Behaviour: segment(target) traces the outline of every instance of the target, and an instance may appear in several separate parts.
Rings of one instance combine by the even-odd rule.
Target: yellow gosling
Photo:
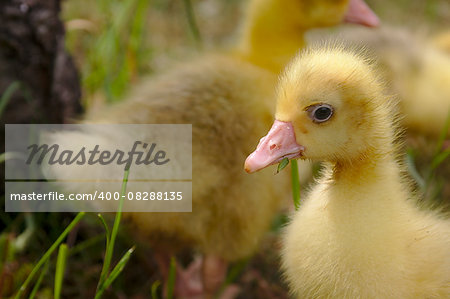
[[[450,298],[450,221],[436,213],[420,210],[416,205],[402,167],[398,161],[396,139],[398,134],[395,101],[384,92],[385,86],[380,81],[374,69],[364,56],[335,47],[306,51],[296,58],[286,70],[279,85],[275,124],[253,154],[248,157],[245,167],[248,172],[254,172],[285,157],[325,161],[325,170],[315,186],[309,191],[298,212],[294,213],[283,237],[282,268],[292,293],[297,298]]]

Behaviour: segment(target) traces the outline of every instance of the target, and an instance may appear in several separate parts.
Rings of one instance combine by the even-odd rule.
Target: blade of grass
[[[424,189],[424,193],[427,194],[429,191],[432,181],[434,177],[436,168],[447,158],[449,154],[447,153],[448,149],[442,151],[443,146],[449,131],[450,127],[450,110],[449,110],[445,124],[439,136],[434,156],[430,166],[428,169],[426,177],[426,181]]]
[[[67,245],[63,243],[59,246],[59,250],[57,259],[55,276],[54,295],[54,299],[59,299],[61,294],[62,286],[64,275],[67,257],[68,255],[68,249]]]
[[[108,288],[111,284],[118,276],[123,270],[125,266],[128,262],[131,256],[135,249],[135,246],[134,246],[128,250],[119,261],[110,274],[106,280],[104,285],[104,289]]]
[[[431,175],[438,166],[447,158],[450,153],[450,149],[446,149],[442,151],[443,146],[447,136],[450,129],[450,110],[449,110],[445,124],[440,134],[436,148],[435,156],[434,157],[431,164],[430,171]]]
[[[440,165],[445,161],[450,154],[450,149],[446,149],[446,150],[438,154],[434,157],[432,161],[431,166],[432,171],[433,171]]]
[[[221,298],[221,296],[227,286],[234,282],[237,278],[243,271],[247,265],[249,261],[249,259],[245,259],[245,260],[238,261],[237,263],[233,264],[233,265],[228,272],[224,282],[222,284],[215,297],[213,298]]]
[[[105,229],[106,241],[106,248],[108,248],[110,243],[110,231],[108,226],[105,220],[101,214],[98,214],[98,216],[103,225]]]
[[[167,287],[167,299],[172,299],[173,297],[175,285],[176,275],[176,262],[175,257],[172,256],[170,262],[169,274],[168,278]]]
[[[96,236],[79,243],[75,246],[71,248],[71,249],[69,252],[69,256],[71,256],[79,253],[94,245],[98,242],[102,241],[105,239],[105,235],[101,234]]]
[[[2,276],[3,277],[5,271],[4,264],[6,263],[8,254],[8,251],[10,251],[10,238],[9,238],[7,233],[1,233],[0,236],[0,280]]]
[[[298,170],[298,165],[297,160],[293,159],[291,161],[291,170],[292,188],[293,198],[295,210],[298,210],[300,205],[300,186]]]
[[[49,258],[59,245],[64,239],[67,235],[84,216],[86,212],[79,212],[77,215],[61,234],[58,238],[47,251],[38,262],[34,267],[29,275],[18,291],[14,298],[17,299],[21,298],[21,297],[31,281],[40,268]]]
[[[129,169],[125,169],[124,176],[122,184],[121,193],[118,210],[116,214],[110,238],[109,245],[106,250],[102,271],[100,277],[99,283],[97,288],[97,292],[102,289],[105,281],[109,272],[111,262],[113,254],[115,241],[117,235],[120,222],[121,221],[122,211],[128,179],[129,173]],[[96,298],[101,298],[96,295],[95,299]]]
[[[425,181],[420,174],[417,169],[414,162],[415,158],[415,155],[413,150],[412,149],[408,149],[406,155],[406,164],[408,168],[410,174],[416,182],[421,190],[425,190],[425,185],[426,185]]]
[[[127,62],[130,66],[130,76],[129,80],[137,79],[135,78],[138,73],[138,69],[141,64],[145,58],[144,54],[145,50],[143,46],[144,38],[144,34],[146,31],[146,24],[148,12],[148,6],[150,5],[150,1],[146,0],[139,0],[136,4],[135,12],[132,21],[132,25],[131,27],[129,41],[127,49]]]
[[[197,23],[196,24],[195,14],[193,10],[192,4],[190,0],[183,0],[184,5],[185,7],[186,15],[189,27],[195,42],[197,48],[200,49],[202,48],[202,39]]]
[[[287,214],[283,213],[279,213],[274,219],[272,223],[270,231],[274,233],[279,233],[285,227],[288,222],[289,224],[289,217]]]
[[[38,290],[43,279],[43,278],[47,272],[49,267],[49,260],[47,260],[40,275],[39,276],[33,288],[31,293],[30,294],[29,299],[34,299],[35,296]]]
[[[26,159],[24,155],[20,153],[16,152],[7,152],[0,154],[0,163],[4,163],[6,161],[10,159],[20,159],[24,160]]]
[[[26,213],[25,216],[26,223],[26,227],[25,231],[18,236],[13,243],[16,251],[20,252],[24,250],[27,246],[27,245],[30,241],[36,229],[33,214],[29,213]]]
[[[152,299],[158,299],[157,291],[159,287],[161,284],[162,283],[158,280],[154,282],[151,287],[151,293]]]
[[[224,285],[222,290],[223,292],[224,287],[234,282],[237,278],[242,272],[245,268],[247,265],[249,261],[249,259],[244,259],[246,260],[242,260],[234,264],[229,271],[225,280]]]
[[[440,134],[436,148],[436,154],[440,152],[442,149],[444,143],[448,134],[449,134],[450,126],[450,110],[449,110],[445,124]]]
[[[87,61],[83,71],[83,85],[86,86],[88,93],[92,94],[102,89],[108,101],[117,101],[121,97],[129,83],[130,75],[130,66],[127,62],[127,53],[126,49],[129,43],[129,24],[133,19],[135,9],[137,2],[136,0],[128,1],[104,1],[105,3],[101,5],[102,12],[107,16],[104,27],[99,31],[103,33],[96,37],[94,47],[90,47],[87,53]],[[109,62],[114,61],[114,63]]]
[[[131,256],[131,255],[135,249],[134,245],[133,247],[128,250],[123,256],[111,272],[110,274],[102,285],[98,292],[96,293],[95,298],[96,299],[101,298],[101,297],[103,293],[112,283],[118,276],[123,270],[125,266],[129,260]]]
[[[0,116],[2,115],[4,111],[14,92],[19,89],[20,85],[21,84],[17,81],[14,81],[9,85],[0,98]]]
[[[284,158],[278,165],[277,169],[277,173],[278,173],[284,169],[289,163],[289,159],[288,158]]]

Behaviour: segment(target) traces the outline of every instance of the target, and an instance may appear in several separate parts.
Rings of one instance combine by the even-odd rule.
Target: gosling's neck
[[[299,50],[305,46],[304,35],[306,30],[300,27],[294,16],[289,15],[289,9],[284,1],[272,0],[252,0],[247,11],[246,21],[242,29],[240,40],[237,47],[234,51],[237,56],[256,65],[270,70],[278,74],[290,60]]]
[[[340,183],[345,183],[350,180],[355,182],[359,182],[367,177],[379,177],[381,172],[382,176],[391,175],[395,175],[397,172],[396,164],[394,159],[391,155],[383,156],[369,156],[363,155],[357,159],[346,161],[338,161],[331,163],[332,167],[333,180]]]
[[[342,161],[338,161],[329,164],[329,181],[332,187],[347,196],[337,196],[344,200],[365,201],[363,200],[373,201],[372,197],[376,197],[376,202],[381,202],[387,199],[391,200],[393,198],[400,200],[405,199],[406,195],[400,167],[396,159],[394,147],[386,146],[389,148],[384,148],[377,151],[372,150],[368,153],[361,154],[357,159]],[[395,197],[390,195],[395,193]]]
[[[398,244],[392,238],[398,238],[398,232],[401,226],[407,222],[405,211],[409,211],[410,207],[407,200],[408,196],[408,188],[403,183],[399,167],[393,155],[364,159],[350,163],[333,163],[328,165],[328,176],[324,185],[318,186],[324,193],[321,197],[327,221],[334,227],[334,232],[342,232],[339,236],[341,244],[351,245],[348,250],[354,252],[364,252],[363,256],[375,254],[377,250],[384,251],[383,247],[386,242],[390,244]],[[365,236],[355,241],[355,236]]]

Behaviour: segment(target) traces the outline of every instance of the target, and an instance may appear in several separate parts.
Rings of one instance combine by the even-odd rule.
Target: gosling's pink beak
[[[348,23],[353,23],[362,25],[370,27],[375,27],[379,26],[380,22],[379,18],[377,16],[369,7],[363,0],[350,0],[347,12],[343,20]]]
[[[275,164],[286,158],[292,159],[300,157],[305,148],[301,145],[297,144],[293,127],[291,123],[275,120],[274,124],[267,135],[261,139],[255,151],[246,158],[245,165],[245,169],[248,173],[252,173],[262,169],[270,165]]]

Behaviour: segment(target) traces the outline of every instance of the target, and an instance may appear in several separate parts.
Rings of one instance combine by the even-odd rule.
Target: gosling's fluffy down
[[[303,159],[326,161],[322,177],[308,193],[298,212],[294,213],[283,237],[282,267],[292,293],[298,298],[450,298],[450,221],[435,213],[422,211],[416,206],[401,165],[397,161],[395,139],[397,135],[395,106],[392,98],[387,97],[375,71],[363,56],[337,48],[324,48],[304,52],[288,67],[279,85],[276,113],[276,120],[294,128],[293,142],[304,147],[300,154]],[[333,107],[333,113],[329,120],[319,123],[313,120],[314,116],[309,108],[324,104]],[[278,136],[269,133],[268,137],[275,141]],[[258,147],[258,152],[264,151]]]
[[[226,260],[233,261],[250,255],[261,237],[271,223],[271,219],[278,209],[278,200],[273,197],[277,194],[287,194],[280,189],[286,180],[280,176],[274,177],[272,172],[256,178],[248,178],[242,171],[241,166],[246,154],[251,151],[252,142],[249,136],[261,136],[270,123],[270,113],[273,109],[273,92],[269,88],[275,85],[276,76],[258,67],[221,56],[211,56],[181,67],[157,80],[153,80],[137,89],[125,102],[114,107],[101,116],[96,115],[96,121],[116,119],[123,123],[192,123],[193,161],[193,192],[192,213],[171,213],[146,215],[141,213],[134,213],[129,215],[138,229],[148,233],[149,238],[155,235],[166,241],[169,248],[176,239],[185,238],[184,246],[196,248],[202,253],[221,257]],[[264,184],[264,188],[257,189],[258,182]],[[274,183],[266,184],[271,179],[276,179]]]
[[[293,64],[281,86],[281,91],[294,82],[302,82],[302,86],[315,89],[322,87],[330,91],[343,89],[340,99],[324,96],[319,99],[325,103],[337,101],[336,105],[342,105],[326,128],[317,127],[310,122],[304,126],[312,127],[309,133],[298,135],[297,140],[308,149],[309,139],[327,145],[328,150],[315,157],[315,152],[312,148],[311,158],[328,160],[328,165],[316,187],[311,190],[300,211],[294,215],[285,235],[283,253],[283,267],[292,290],[299,298],[449,298],[450,291],[450,222],[440,219],[437,215],[420,211],[415,207],[407,186],[403,181],[400,167],[394,153],[393,139],[395,135],[392,121],[396,118],[371,70],[363,59],[357,55],[336,50],[326,50],[304,55]],[[337,134],[324,135],[323,129]],[[284,103],[284,98],[278,104],[277,112]],[[300,69],[301,74],[291,74]],[[298,90],[297,96],[304,91]],[[312,77],[305,77],[309,72]]]
[[[153,245],[172,251],[183,248],[194,248],[203,253],[218,256],[228,261],[246,257],[256,248],[256,244],[271,223],[271,218],[278,209],[279,194],[287,194],[281,188],[287,180],[281,175],[274,176],[274,173],[266,173],[256,177],[249,177],[242,172],[242,162],[253,147],[253,139],[248,136],[261,136],[270,124],[273,111],[273,87],[276,83],[276,75],[247,63],[222,56],[209,56],[197,61],[184,65],[156,79],[142,82],[125,101],[108,108],[82,121],[86,123],[108,123],[141,124],[153,123],[168,124],[192,124],[192,163],[193,192],[192,213],[132,213],[126,214],[138,231],[149,239]],[[58,135],[56,142],[70,144],[74,140],[81,144],[89,144],[98,138],[105,138],[93,132],[87,132],[83,135]],[[84,172],[94,170],[81,168],[52,168],[58,178],[83,177]],[[120,134],[109,134],[108,139],[111,144],[119,144],[127,137]],[[73,184],[72,188],[77,192],[82,188],[92,188],[96,186],[79,185]],[[108,176],[120,179],[123,175],[123,170],[118,168],[119,173]],[[133,178],[147,177],[136,172],[132,169]],[[264,188],[255,187],[263,184]]]
[[[450,54],[450,30],[448,30],[443,32],[442,32],[433,37],[431,41],[438,49],[440,49],[448,54]]]

